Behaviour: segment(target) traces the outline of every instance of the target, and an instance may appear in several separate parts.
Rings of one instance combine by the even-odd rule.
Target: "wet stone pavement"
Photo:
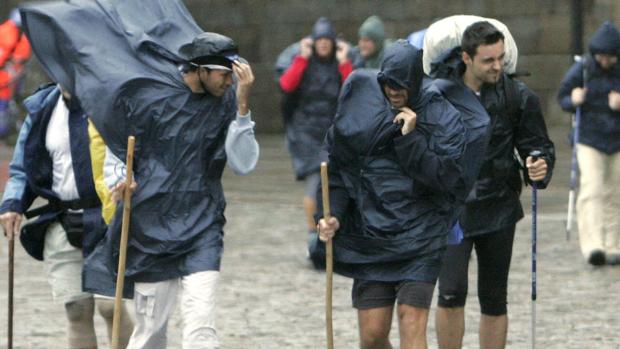
[[[288,156],[283,149],[283,136],[260,136],[261,158],[256,172],[246,177],[236,177],[227,170],[224,181],[228,201],[225,243],[221,282],[218,293],[217,323],[223,349],[325,348],[324,309],[325,274],[312,269],[305,257],[306,235],[301,203],[303,185],[294,181]],[[539,192],[538,215],[538,299],[536,303],[536,335],[538,348],[571,348],[620,349],[620,266],[595,268],[586,264],[580,254],[575,234],[566,242],[565,229],[568,171],[570,164],[570,153],[565,141],[566,129],[554,128],[550,131],[558,149],[558,160],[553,183],[547,190]],[[16,248],[14,348],[65,348],[63,305],[52,304],[50,289],[45,278],[42,264],[27,256],[19,244]],[[525,188],[522,198],[527,216],[518,224],[509,283],[509,348],[528,348],[530,344],[531,231],[530,188]],[[335,348],[358,348],[358,338],[356,314],[350,303],[351,280],[335,275],[333,298]],[[0,348],[6,348],[7,262],[6,240],[1,239],[0,247]],[[471,282],[466,314],[466,330],[464,348],[478,348],[477,330],[479,313],[475,283]],[[181,321],[178,308],[169,324],[169,348],[180,348]],[[101,349],[108,347],[103,321],[97,315],[96,324]],[[432,311],[428,330],[429,348],[437,348]],[[10,156],[10,149],[0,148],[0,178]],[[398,347],[397,328],[394,321],[392,333],[393,344]],[[475,257],[470,266],[470,281],[476,271]]]

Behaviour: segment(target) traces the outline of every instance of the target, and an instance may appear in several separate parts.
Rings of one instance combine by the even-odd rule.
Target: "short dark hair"
[[[466,52],[472,59],[475,55],[478,47],[481,45],[489,45],[494,44],[501,40],[504,41],[504,37],[503,33],[489,22],[487,21],[479,21],[468,26],[464,32],[462,37],[461,44],[462,51]]]

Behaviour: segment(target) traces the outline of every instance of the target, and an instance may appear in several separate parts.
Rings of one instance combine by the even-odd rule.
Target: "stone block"
[[[498,17],[497,19],[504,23],[509,29],[516,42],[520,55],[525,54],[531,54],[537,51],[538,38],[542,30],[542,25],[537,17],[525,16],[516,16],[514,17]]]
[[[485,1],[488,5],[489,13],[491,13],[495,16],[503,17],[520,16],[541,16],[564,14],[570,15],[571,7],[571,0],[490,0]]]
[[[523,55],[519,57],[518,70],[529,72],[531,76],[520,78],[533,89],[557,89],[563,77],[573,63],[572,58],[568,55]]]

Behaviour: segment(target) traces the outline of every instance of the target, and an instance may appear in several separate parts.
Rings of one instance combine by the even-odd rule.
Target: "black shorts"
[[[400,304],[404,304],[425,309],[430,309],[435,285],[432,283],[407,280],[392,282],[370,281],[368,280],[354,279],[352,290],[352,299],[353,307],[357,309],[367,309],[393,306],[396,301]]]

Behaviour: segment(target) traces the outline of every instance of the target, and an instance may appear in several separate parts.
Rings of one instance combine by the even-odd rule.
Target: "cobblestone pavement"
[[[224,182],[228,201],[225,245],[218,308],[218,326],[223,348],[324,348],[324,274],[311,269],[305,257],[306,235],[301,203],[304,186],[293,181],[288,157],[282,148],[283,136],[266,136],[261,138],[262,153],[257,172],[247,177],[236,177],[227,172]],[[554,181],[548,190],[539,193],[538,293],[536,330],[538,348],[577,348],[620,349],[620,267],[593,268],[587,265],[580,255],[576,238],[566,241],[564,228],[570,155],[565,142],[566,129],[556,128],[551,131],[559,152]],[[19,245],[16,249],[15,322],[15,348],[63,348],[65,344],[63,307],[52,303],[42,264],[30,259]],[[522,198],[527,216],[518,224],[509,284],[509,348],[528,348],[530,335],[530,281],[530,195],[527,187]],[[358,348],[356,315],[350,304],[350,279],[334,276],[334,316],[335,348]],[[0,349],[6,346],[7,257],[5,240],[0,240]],[[477,348],[478,307],[475,286],[471,286],[466,311],[465,348]],[[181,320],[177,310],[169,325],[169,348],[180,348]],[[108,347],[103,322],[99,317],[96,323],[102,349]],[[428,329],[429,347],[437,348],[432,314]],[[0,148],[0,168],[10,155],[10,150]],[[397,327],[393,325],[393,344],[398,344]],[[474,261],[469,269],[472,276],[476,270]]]

